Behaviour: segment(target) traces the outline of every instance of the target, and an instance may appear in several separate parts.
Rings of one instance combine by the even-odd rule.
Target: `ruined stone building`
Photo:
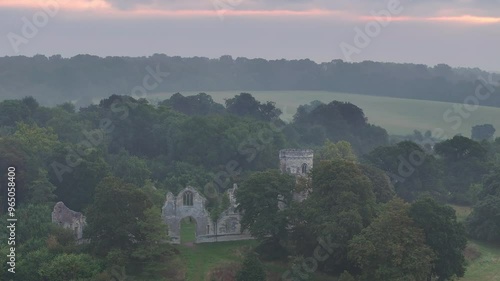
[[[280,169],[282,173],[286,173],[298,176],[306,176],[309,171],[313,168],[313,150],[301,149],[284,149],[279,152],[280,165]]]
[[[207,199],[193,187],[187,187],[181,190],[176,197],[170,192],[167,193],[166,200],[162,212],[162,216],[165,222],[168,226],[169,233],[172,243],[176,244],[180,243],[180,233],[181,221],[185,218],[191,218],[196,223],[196,243],[252,239],[248,232],[242,232],[240,222],[240,213],[236,211],[236,201],[234,195],[237,188],[235,183],[232,188],[227,191],[230,202],[229,208],[222,213],[217,221],[212,221],[209,213],[206,208]]]
[[[59,202],[54,205],[52,216],[52,222],[59,225],[64,228],[72,230],[74,234],[76,240],[80,241],[83,237],[83,229],[86,223],[85,218],[82,213],[74,211],[65,206],[64,202]]]
[[[210,214],[206,208],[207,199],[195,188],[190,186],[186,187],[176,195],[170,192],[167,193],[162,210],[162,219],[168,226],[169,237],[171,238],[171,243],[180,244],[181,225],[181,221],[186,218],[190,218],[196,225],[195,233],[196,237],[196,243],[252,239],[251,235],[246,231],[242,231],[240,222],[241,220],[241,215],[237,210],[237,206],[235,195],[238,187],[235,183],[234,186],[226,191],[230,203],[228,208],[222,213],[217,221],[212,221]],[[306,177],[313,166],[313,150],[289,149],[279,151],[280,168],[283,173],[288,173],[297,176],[297,178],[302,178]],[[58,202],[55,206],[52,215],[53,222],[71,230],[75,233],[75,238],[79,240],[82,239],[83,228],[85,225],[85,218],[81,213],[73,211],[66,207],[63,202]],[[306,191],[294,194],[294,199],[300,201],[304,200],[310,191]]]
[[[297,176],[297,180],[306,178],[313,167],[313,162],[314,154],[313,150],[303,149],[284,149],[279,152],[280,165],[280,169],[282,173],[286,173]],[[309,194],[312,190],[304,190],[297,192],[293,195],[294,200],[301,202],[306,199]],[[281,209],[285,206],[280,206]]]

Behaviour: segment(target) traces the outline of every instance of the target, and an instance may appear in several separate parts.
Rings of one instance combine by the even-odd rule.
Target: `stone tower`
[[[290,174],[298,176],[306,176],[310,170],[313,166],[313,150],[305,149],[284,149],[279,151],[280,165],[281,172]]]

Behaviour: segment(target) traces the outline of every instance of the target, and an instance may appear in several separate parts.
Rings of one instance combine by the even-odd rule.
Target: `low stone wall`
[[[255,238],[248,234],[229,234],[225,235],[208,235],[198,236],[196,239],[196,243],[209,243],[218,242],[231,241],[250,240],[255,239]]]

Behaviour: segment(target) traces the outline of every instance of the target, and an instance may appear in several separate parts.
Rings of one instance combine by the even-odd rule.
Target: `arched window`
[[[302,165],[302,173],[305,174],[307,173],[307,164],[305,163],[303,164]]]
[[[186,191],[183,195],[183,205],[186,206],[193,206],[193,193],[189,191]]]

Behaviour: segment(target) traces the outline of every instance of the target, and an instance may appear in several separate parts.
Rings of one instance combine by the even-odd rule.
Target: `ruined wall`
[[[280,164],[280,168],[281,172],[299,176],[306,176],[309,171],[313,168],[313,151],[304,149],[284,149],[279,151]]]
[[[59,202],[55,204],[52,214],[52,222],[57,224],[64,228],[72,230],[77,240],[81,240],[83,237],[83,229],[86,223],[85,218],[82,213],[74,211],[65,206],[64,202]]]
[[[166,197],[165,203],[162,209],[162,215],[163,219],[168,226],[170,239],[172,243],[176,244],[180,243],[181,222],[183,218],[191,217],[196,223],[196,243],[249,239],[251,237],[242,236],[240,222],[241,216],[236,210],[236,201],[234,195],[237,186],[235,185],[227,191],[230,201],[230,207],[222,213],[220,217],[215,224],[211,219],[210,215],[206,208],[206,198],[193,187],[186,187],[176,196],[169,192]],[[192,203],[189,198],[192,195]],[[188,193],[192,194],[187,196]]]
[[[310,171],[313,167],[313,162],[314,154],[313,150],[305,149],[284,149],[279,151],[280,165],[280,169],[282,173],[286,173],[297,176],[302,178],[307,177]],[[293,198],[296,201],[301,202],[307,198],[309,193],[313,190],[304,190],[300,192],[295,192]],[[280,209],[284,208],[284,206],[280,206]]]
[[[206,203],[206,198],[201,195],[194,187],[186,187],[176,196],[169,192],[167,194],[165,203],[162,209],[162,215],[165,222],[168,226],[169,235],[172,240],[172,243],[180,243],[180,234],[181,220],[190,216],[196,222],[196,236],[205,235],[212,227],[209,214],[205,207]],[[191,193],[192,197],[192,202],[184,202],[186,193]],[[183,204],[188,203],[190,204]]]

